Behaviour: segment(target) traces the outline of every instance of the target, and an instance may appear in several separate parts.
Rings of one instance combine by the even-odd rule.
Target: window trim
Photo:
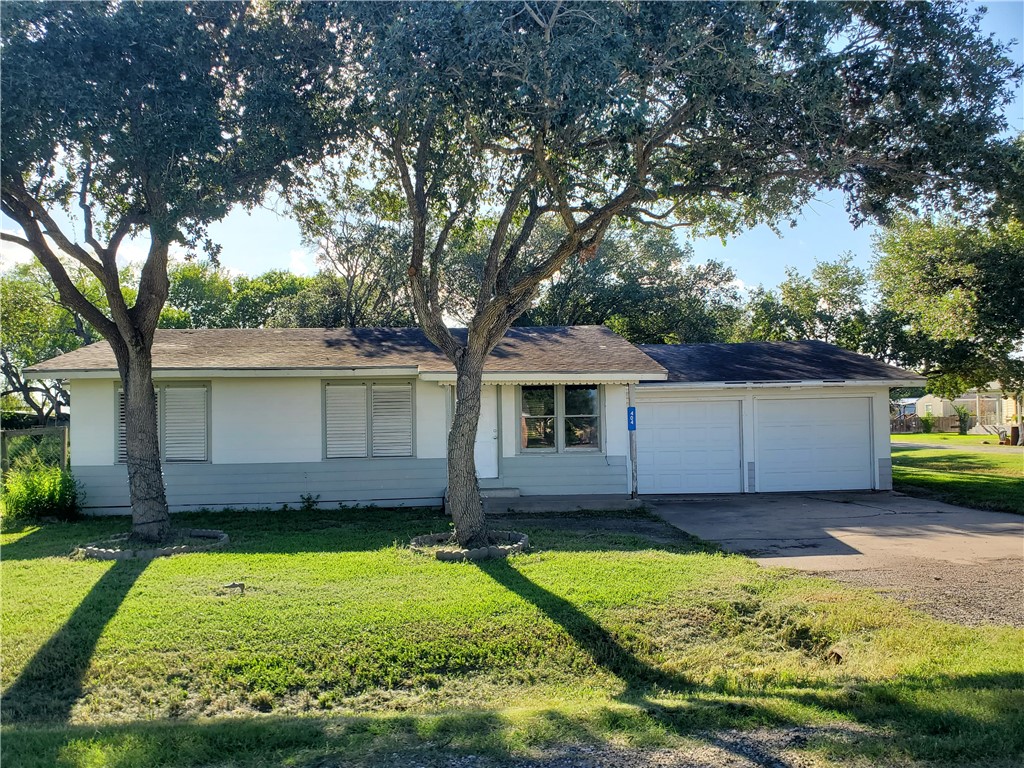
[[[161,464],[178,464],[187,465],[212,464],[212,382],[208,380],[174,380],[170,381],[154,381],[153,384],[157,399],[157,413],[158,443]],[[166,458],[165,441],[166,419],[166,397],[160,394],[162,390],[175,387],[186,388],[204,387],[206,394],[205,413],[206,421],[205,436],[206,440],[205,452],[206,458],[202,460],[190,460],[170,459]],[[123,391],[123,384],[119,381],[115,381],[113,386],[114,408],[114,466],[126,466],[127,462],[119,459],[120,443],[120,430],[121,398]]]
[[[605,385],[596,382],[588,384],[522,384],[517,386],[517,441],[517,455],[541,455],[590,454],[601,455],[605,453],[606,441],[605,396]],[[565,390],[567,386],[592,386],[597,388],[597,411],[595,415],[598,420],[599,444],[597,448],[579,447],[568,447],[565,443]],[[524,387],[553,387],[555,396],[555,446],[551,448],[528,448],[523,446],[522,436],[523,392]]]
[[[413,378],[346,379],[325,379],[321,381],[321,412],[320,417],[322,445],[321,460],[328,462],[407,459],[417,459],[417,380]],[[411,392],[411,408],[410,412],[411,424],[411,454],[404,456],[373,456],[372,389],[374,384],[385,385],[394,385],[409,384]],[[340,385],[365,386],[364,410],[366,421],[366,455],[359,457],[329,457],[327,442],[327,387]]]

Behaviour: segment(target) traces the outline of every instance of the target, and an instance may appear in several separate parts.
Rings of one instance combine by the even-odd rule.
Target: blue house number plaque
[[[627,419],[628,431],[636,431],[636,407],[627,407]]]

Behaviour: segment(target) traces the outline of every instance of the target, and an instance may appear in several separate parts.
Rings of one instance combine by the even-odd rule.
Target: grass
[[[1006,448],[1004,453],[956,450],[945,448],[892,448],[894,486],[898,490],[972,508],[1024,514],[1024,452],[1019,448]]]
[[[891,441],[895,443],[901,442],[908,443],[920,443],[948,445],[980,446],[986,444],[998,447],[998,437],[994,435],[962,435],[952,432],[945,432],[941,433],[923,433],[891,434]],[[1008,452],[1016,446],[1002,446]],[[1018,451],[1021,449],[1016,447]]]
[[[705,744],[718,730],[834,724],[843,728],[811,738],[799,749],[810,763],[864,765],[1017,765],[1024,756],[1024,631],[1006,627],[969,628],[941,623],[868,592],[788,572],[765,569],[665,528],[653,539],[627,533],[601,533],[586,514],[557,529],[525,518],[515,525],[529,533],[535,550],[528,555],[476,565],[441,563],[413,554],[402,544],[415,534],[445,529],[446,519],[431,511],[366,510],[182,515],[179,524],[228,530],[233,544],[224,552],[116,563],[69,560],[72,546],[123,530],[124,520],[109,519],[31,528],[3,536],[3,735],[0,760],[11,766],[255,766],[393,763],[392,753],[520,755],[563,744],[606,743],[643,747]],[[231,581],[246,582],[244,596],[222,588]]]

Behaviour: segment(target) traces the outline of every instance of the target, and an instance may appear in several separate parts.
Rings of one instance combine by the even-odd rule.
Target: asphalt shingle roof
[[[670,382],[700,383],[704,382],[723,383],[772,382],[785,381],[924,380],[916,374],[872,359],[866,356],[820,341],[784,341],[681,345],[639,345],[640,349],[663,365],[668,370]]]
[[[452,365],[418,328],[292,329],[227,329],[157,330],[153,348],[154,371],[183,370],[336,369],[392,367],[418,367],[420,372],[455,372]],[[575,326],[567,327],[513,327],[488,358],[486,372],[588,373],[617,372],[664,374],[662,366],[604,326]],[[108,342],[102,341],[34,365],[31,371],[43,375],[85,371],[117,371],[115,359]],[[452,332],[464,337],[466,329],[456,329]]]

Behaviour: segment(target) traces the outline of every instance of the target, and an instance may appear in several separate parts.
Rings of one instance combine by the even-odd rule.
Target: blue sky
[[[848,251],[853,253],[858,264],[867,268],[871,259],[871,238],[876,228],[867,224],[855,230],[848,221],[841,193],[823,193],[801,211],[793,228],[783,223],[780,238],[764,225],[722,243],[718,238],[693,241],[697,262],[717,258],[732,267],[743,284],[774,286],[784,279],[786,266],[794,266],[804,273],[809,272],[816,260],[831,260]],[[238,208],[210,229],[211,238],[222,245],[221,264],[233,272],[257,274],[274,268],[308,274],[316,271],[314,255],[302,246],[297,225],[275,209],[272,203],[249,212]],[[982,22],[982,29],[1003,41],[1016,40],[1012,55],[1016,61],[1024,61],[1024,1],[1008,0],[985,4],[989,11]],[[1011,134],[1024,131],[1024,92],[1018,87],[1016,100],[1007,111]],[[144,254],[143,244],[131,243],[128,255],[130,260],[140,259]]]

